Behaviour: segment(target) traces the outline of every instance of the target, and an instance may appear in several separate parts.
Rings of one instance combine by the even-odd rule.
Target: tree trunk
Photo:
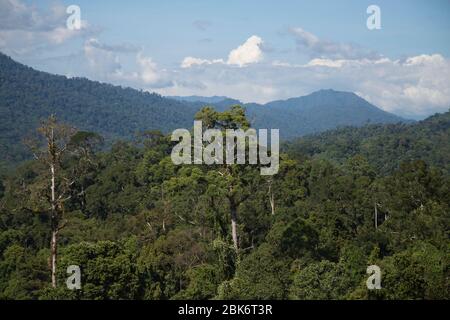
[[[377,229],[378,225],[378,216],[377,205],[375,202],[374,207],[374,221],[375,229]]]
[[[56,269],[57,249],[57,230],[52,230],[51,245],[51,273],[52,287],[55,288],[56,288]]]
[[[274,215],[275,215],[275,203],[274,194],[272,188],[272,179],[269,183],[269,198],[271,209],[271,214]]]
[[[238,253],[239,247],[237,231],[237,207],[233,200],[231,198],[230,200],[230,204],[231,222],[231,226],[233,245],[237,255]]]
[[[52,287],[56,289],[56,270],[57,248],[57,240],[58,222],[56,209],[55,186],[55,167],[53,162],[50,166],[51,172],[51,230],[51,245],[50,243],[51,251],[51,271]]]

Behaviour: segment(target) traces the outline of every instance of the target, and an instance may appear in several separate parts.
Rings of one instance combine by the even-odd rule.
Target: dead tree
[[[58,235],[60,231],[65,225],[65,221],[63,221],[64,206],[64,202],[68,200],[67,192],[71,184],[74,183],[63,178],[59,171],[62,158],[66,152],[71,138],[76,132],[75,128],[62,124],[58,123],[55,116],[51,115],[47,120],[43,122],[37,130],[45,141],[45,147],[40,147],[39,141],[26,141],[27,145],[32,149],[35,159],[44,163],[48,167],[50,184],[50,195],[49,199],[50,205],[50,222],[51,228],[50,253],[50,264],[52,287],[56,289],[57,248],[58,246]]]

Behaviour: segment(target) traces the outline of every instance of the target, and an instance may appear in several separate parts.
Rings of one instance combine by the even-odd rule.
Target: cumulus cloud
[[[86,21],[81,20],[81,29],[77,30],[69,30],[66,26],[67,15],[65,6],[60,3],[55,3],[46,11],[39,10],[37,7],[29,5],[19,0],[0,0],[0,50],[6,53],[14,56],[34,53],[38,50],[50,49],[54,46],[60,45],[70,39],[77,37],[84,36],[95,31],[89,27]]]
[[[412,117],[422,117],[437,112],[447,111],[450,106],[450,60],[438,54],[432,55],[421,55],[407,58],[406,60],[386,61],[383,63],[378,63],[366,64],[364,68],[365,75],[358,75],[365,80],[355,84],[356,90],[363,96],[374,103],[381,106],[388,111]]]
[[[255,35],[253,35],[248,39],[241,45],[237,48],[231,51],[229,54],[227,63],[231,65],[237,65],[241,67],[250,64],[260,62],[262,59],[263,54],[262,53],[261,46],[263,42],[261,38]]]
[[[240,67],[246,66],[250,64],[256,63],[261,61],[263,57],[263,53],[262,48],[263,41],[259,36],[254,35],[249,38],[241,45],[234,49],[229,53],[228,58],[226,62],[222,59],[213,59],[211,60],[193,57],[188,56],[184,58],[181,64],[181,68],[189,68],[196,65],[206,65],[219,64],[236,65]]]

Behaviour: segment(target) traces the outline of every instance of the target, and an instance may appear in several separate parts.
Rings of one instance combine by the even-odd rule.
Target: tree
[[[57,276],[62,281],[67,279],[67,267],[71,265],[76,265],[80,267],[81,275],[81,288],[78,290],[70,290],[64,286],[59,286],[55,289],[44,288],[39,297],[46,300],[51,299],[59,300],[76,299],[103,300],[116,299],[141,299],[145,284],[142,280],[144,275],[139,274],[136,262],[138,253],[139,244],[136,237],[130,237],[119,241],[99,241],[95,243],[85,242],[69,245],[61,250],[60,259],[60,267]]]
[[[229,164],[225,163],[216,165],[216,178],[220,179],[222,183],[217,183],[226,189],[225,196],[228,200],[231,223],[231,233],[233,244],[237,257],[239,257],[238,215],[238,211],[239,205],[249,198],[252,189],[255,190],[254,188],[249,188],[249,186],[259,182],[257,176],[251,174],[252,178],[245,178],[244,175],[249,175],[249,166],[245,166],[233,164]],[[204,128],[221,130],[222,133],[225,133],[227,129],[240,129],[245,130],[249,129],[250,124],[246,118],[244,109],[238,105],[234,105],[229,110],[222,112],[217,112],[211,107],[205,107],[196,114],[195,119],[201,120]],[[237,163],[236,158],[236,154],[234,154],[235,160],[233,163]],[[224,145],[223,140],[220,145]]]
[[[29,140],[27,143],[31,148],[36,159],[43,162],[47,165],[50,172],[49,181],[50,179],[50,196],[49,200],[50,208],[50,214],[51,236],[50,249],[51,253],[50,260],[52,287],[56,289],[56,278],[58,234],[65,225],[65,221],[63,221],[64,207],[64,202],[68,200],[66,196],[71,182],[66,180],[58,171],[61,166],[61,162],[68,149],[71,138],[75,135],[76,131],[73,127],[59,123],[53,114],[47,120],[43,122],[37,132],[44,137],[46,145],[44,149],[39,147],[39,142]]]

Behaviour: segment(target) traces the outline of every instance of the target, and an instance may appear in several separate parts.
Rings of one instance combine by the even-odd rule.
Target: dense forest
[[[378,172],[385,174],[392,173],[393,170],[398,169],[400,164],[405,161],[422,160],[438,167],[450,174],[450,110],[449,112],[432,116],[420,122],[411,124],[402,123],[383,125],[368,125],[360,128],[348,127],[296,139],[285,144],[285,149],[299,159],[310,157],[324,159],[341,164],[351,156],[362,155],[371,163]]]
[[[239,101],[220,97],[210,98],[192,97],[188,102],[177,97],[171,99],[152,93],[89,80],[84,78],[70,78],[38,71],[17,62],[0,52],[0,164],[9,167],[20,161],[30,159],[30,154],[20,141],[32,135],[42,119],[54,114],[61,120],[76,126],[81,130],[94,131],[102,135],[107,146],[119,139],[132,141],[137,133],[151,129],[168,133],[175,129],[189,127],[195,114],[206,104],[212,102],[216,109],[223,111],[230,105]],[[268,103],[264,105],[252,104],[245,105],[247,115],[255,128],[283,128],[280,135],[285,139],[347,125],[359,126],[368,123],[397,123],[405,120],[381,110],[352,93],[329,90],[321,90],[310,95],[298,98]]]
[[[276,176],[260,176],[258,165],[174,165],[169,156],[174,144],[167,135],[157,131],[142,132],[132,141],[116,141],[108,151],[101,147],[105,140],[97,133],[80,131],[53,118],[48,119],[27,144],[37,159],[25,162],[0,178],[0,299],[398,299],[450,299],[449,233],[450,217],[449,132],[450,120],[448,112],[415,124],[395,125],[370,125],[359,129],[345,128],[302,139],[286,146],[280,157],[280,170]],[[224,110],[203,109],[194,116],[213,128],[245,128],[249,124],[241,107]],[[82,290],[69,291],[65,285],[68,265],[79,265],[82,273]],[[368,290],[366,268],[374,264],[380,267],[382,273],[381,290]],[[55,256],[55,284],[52,280],[52,260]],[[237,240],[233,236],[233,225],[237,234]]]

